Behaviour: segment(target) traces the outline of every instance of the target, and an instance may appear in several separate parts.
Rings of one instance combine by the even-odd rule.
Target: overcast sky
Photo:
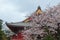
[[[41,6],[41,9],[44,10],[49,6],[50,7],[51,7],[58,4],[60,1],[60,0],[0,0],[0,19],[4,20],[2,21],[13,22],[17,22],[21,21],[25,19],[25,15],[26,16],[32,13],[36,10],[38,6]]]

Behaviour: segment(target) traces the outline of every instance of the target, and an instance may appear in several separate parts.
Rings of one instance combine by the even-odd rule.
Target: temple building
[[[21,32],[29,29],[32,27],[31,21],[32,19],[33,18],[29,17],[28,18],[21,22],[12,23],[8,23],[6,22],[7,27],[13,32],[16,33],[14,35],[10,36],[11,38],[11,40],[15,40],[13,39],[19,40],[17,39],[22,40],[23,40],[23,37],[21,33],[23,33]],[[40,15],[42,11],[39,5],[37,9],[34,13],[36,13],[36,15]],[[17,33],[18,36],[16,36]]]

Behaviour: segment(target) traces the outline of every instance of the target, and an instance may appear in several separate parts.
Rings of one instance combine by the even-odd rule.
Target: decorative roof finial
[[[40,6],[39,5],[37,10],[40,9],[41,10]]]
[[[41,9],[39,5],[36,11],[36,15],[37,15],[41,14],[42,10]]]

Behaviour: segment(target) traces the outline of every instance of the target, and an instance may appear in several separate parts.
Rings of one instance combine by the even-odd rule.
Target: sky
[[[60,3],[60,0],[0,0],[0,19],[1,19],[5,22],[19,22],[24,20],[27,16],[36,11],[37,7],[40,6],[42,10],[44,10],[48,7],[54,7],[52,6],[56,5]]]

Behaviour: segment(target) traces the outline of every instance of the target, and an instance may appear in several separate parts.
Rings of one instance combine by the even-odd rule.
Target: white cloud
[[[8,22],[17,22],[17,21],[22,21],[24,19],[27,13],[27,12],[21,12],[19,11],[21,9],[21,7],[17,5],[14,4],[8,3],[9,2],[8,0],[5,0],[7,3],[3,3],[4,2],[4,0],[1,1],[1,0],[0,0],[0,2],[2,2],[2,3],[0,3],[0,19],[4,20],[4,21],[8,21]],[[8,1],[8,2],[7,2]]]
[[[9,13],[5,14],[7,13],[3,14],[3,13],[0,15],[4,21],[12,22],[16,22],[24,20],[27,13],[27,12],[22,13],[20,12],[12,12],[14,13]]]

